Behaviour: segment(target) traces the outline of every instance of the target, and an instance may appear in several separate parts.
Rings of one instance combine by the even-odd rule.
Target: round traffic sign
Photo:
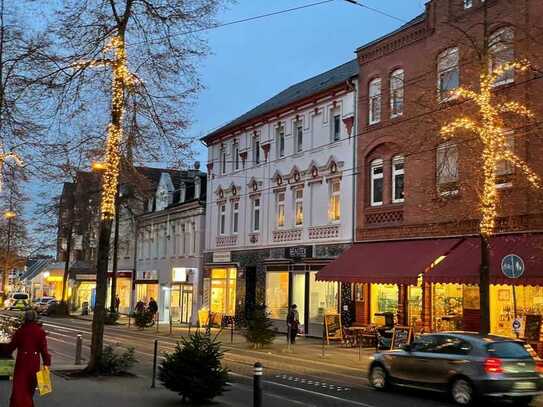
[[[514,279],[521,277],[524,273],[525,267],[523,259],[519,256],[514,254],[510,254],[505,256],[504,256],[501,262],[501,269],[503,274],[509,278]]]
[[[513,330],[516,331],[520,330],[521,326],[521,321],[519,319],[515,319],[512,324]]]

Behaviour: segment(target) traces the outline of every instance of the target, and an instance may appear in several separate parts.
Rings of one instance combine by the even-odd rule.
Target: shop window
[[[268,272],[266,275],[266,303],[267,311],[271,319],[286,321],[288,310],[289,275],[289,272]]]
[[[151,298],[158,302],[159,298],[158,293],[159,295],[159,288],[158,284],[136,284],[136,301],[142,301],[147,305]]]
[[[506,64],[513,62],[515,58],[514,47],[514,32],[512,27],[506,27],[497,31],[490,36],[489,43],[489,66],[490,72],[492,72]],[[496,86],[502,85],[514,82],[514,69],[507,69],[500,75],[496,79],[493,85]]]
[[[341,202],[340,197],[340,180],[333,180],[330,184],[329,212],[329,221],[333,222],[337,222],[340,220],[341,210],[340,206]]]
[[[376,78],[370,82],[369,87],[369,115],[368,119],[370,125],[380,122],[381,118],[381,78]]]
[[[218,268],[211,270],[211,296],[210,311],[216,313],[231,316],[235,315],[236,284],[237,268]]]
[[[460,83],[459,62],[459,49],[455,47],[456,48],[450,48],[438,55],[438,86],[439,100],[444,101],[449,100],[452,96],[454,90],[458,88]]]
[[[370,202],[371,206],[379,206],[383,204],[383,181],[384,183],[383,160],[381,159],[377,159],[371,162],[370,171]]]
[[[299,121],[295,123],[295,151],[300,153],[303,149],[303,126],[302,122]]]
[[[237,201],[233,202],[232,209],[232,234],[236,234],[238,233],[239,225],[239,202]]]
[[[404,69],[399,69],[392,72],[390,79],[390,104],[391,112],[390,114],[392,118],[397,117],[403,115],[404,103]]]
[[[222,204],[221,206],[220,204],[219,210],[220,214],[219,215],[219,233],[220,235],[224,235],[225,234],[226,222],[226,205]]]
[[[295,225],[298,226],[302,226],[303,224],[304,215],[303,200],[303,189],[297,189],[294,191],[295,205]]]
[[[375,313],[392,312],[396,317],[398,309],[398,286],[389,284],[372,284],[370,296],[371,300],[371,307],[370,309],[372,321],[376,321]]]
[[[284,227],[285,225],[285,193],[283,192],[278,192],[276,196],[277,201],[276,218],[276,223],[278,228]]]
[[[418,286],[408,286],[408,317],[409,325],[422,328],[422,287]],[[420,331],[420,329],[417,330]]]
[[[392,201],[395,203],[399,203],[404,202],[404,178],[405,174],[404,165],[404,156],[395,156],[392,161]]]
[[[239,143],[236,141],[234,141],[232,148],[233,166],[233,170],[236,171],[240,169],[240,165],[239,148]]]
[[[253,209],[252,212],[252,220],[253,232],[259,232],[260,230],[260,200],[259,198],[255,198],[252,202]]]
[[[449,193],[457,191],[458,187],[458,179],[459,175],[458,170],[458,149],[456,144],[449,142],[447,142],[439,145],[436,151],[436,170],[437,186],[440,193]]]
[[[316,273],[311,272],[309,275],[310,279],[309,287],[310,291],[309,306],[309,324],[323,324],[325,314],[337,314],[339,306],[339,286],[337,282],[325,282],[316,280]],[[310,334],[322,334],[322,327],[313,333],[311,331]]]
[[[464,289],[462,285],[458,284],[435,284],[432,286],[433,328],[437,331],[453,331],[462,329],[462,323],[464,295]],[[469,296],[471,292],[465,293]],[[467,302],[472,302],[469,298]]]
[[[305,301],[306,273],[292,273],[292,305],[296,304],[299,315],[299,320],[301,325],[305,325]]]
[[[276,139],[277,151],[277,155],[279,158],[284,157],[285,153],[285,131],[283,126],[278,126],[276,129]]]

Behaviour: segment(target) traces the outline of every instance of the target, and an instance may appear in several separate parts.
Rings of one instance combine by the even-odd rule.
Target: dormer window
[[[464,5],[464,9],[468,9],[472,7],[473,5],[473,0],[465,0],[463,1]]]

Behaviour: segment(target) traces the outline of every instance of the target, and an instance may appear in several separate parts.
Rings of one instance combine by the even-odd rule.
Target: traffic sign
[[[501,268],[502,272],[505,276],[509,278],[514,279],[521,277],[525,271],[525,267],[523,259],[519,256],[514,254],[511,254],[504,256],[501,262]]]
[[[512,325],[513,330],[515,333],[519,333],[520,331],[521,325],[521,321],[518,319],[514,319]]]

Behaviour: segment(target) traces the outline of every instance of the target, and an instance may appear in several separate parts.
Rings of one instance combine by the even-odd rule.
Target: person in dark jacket
[[[155,298],[151,297],[148,306],[148,310],[154,315],[156,315],[158,311],[158,307],[157,302],[153,299]]]
[[[287,315],[287,339],[291,344],[295,343],[299,328],[299,314],[297,310],[297,305],[293,304],[290,309]]]
[[[137,304],[136,302],[135,311],[137,313],[143,313],[145,310],[145,304],[142,300],[138,300]]]
[[[17,356],[15,365],[10,403],[10,407],[33,407],[33,397],[37,384],[36,374],[40,369],[40,355],[44,366],[51,366],[51,357],[47,348],[47,343],[46,334],[42,327],[37,322],[38,317],[36,312],[32,310],[25,312],[24,319],[24,323],[15,333],[9,346],[11,352],[17,349]]]
[[[120,304],[121,301],[119,296],[117,295],[116,294],[115,301],[115,312],[117,313],[119,312]]]

